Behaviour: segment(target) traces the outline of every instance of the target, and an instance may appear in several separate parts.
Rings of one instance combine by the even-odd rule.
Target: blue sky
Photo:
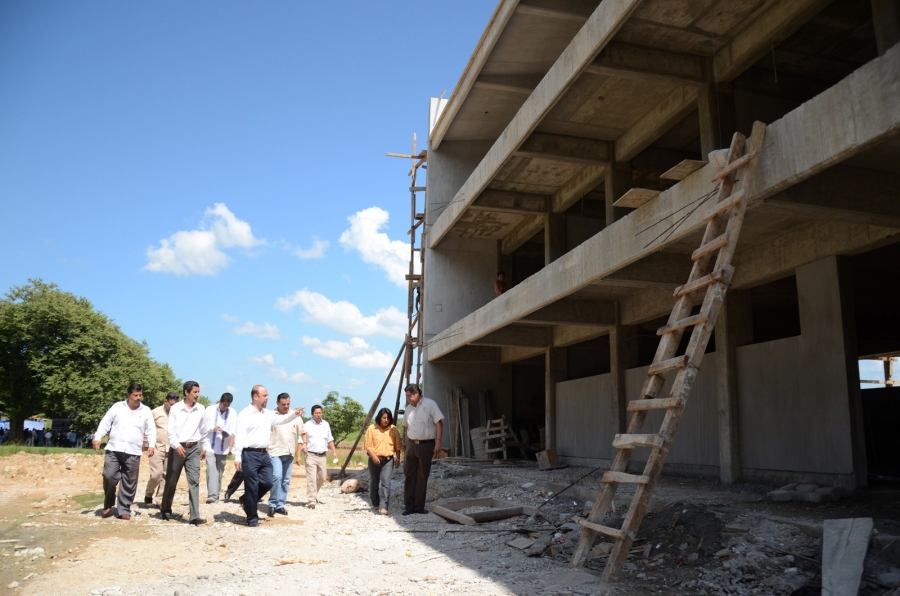
[[[482,0],[435,3],[363,2],[192,2],[188,3],[36,2],[13,0],[0,5],[0,290],[38,277],[90,300],[134,338],[147,341],[155,359],[170,363],[179,377],[198,380],[204,394],[215,398],[228,389],[242,408],[254,383],[266,384],[271,393],[290,391],[295,405],[312,405],[334,389],[371,404],[400,345],[406,313],[405,269],[409,210],[408,161],[385,157],[385,151],[409,152],[414,131],[424,149],[429,97],[450,94],[489,19],[495,3]]]

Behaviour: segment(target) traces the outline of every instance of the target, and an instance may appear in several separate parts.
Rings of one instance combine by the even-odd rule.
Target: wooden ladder
[[[657,331],[661,339],[639,398],[629,402],[627,408],[632,414],[626,433],[614,436],[613,447],[618,450],[610,469],[603,474],[601,491],[587,520],[581,520],[582,534],[571,562],[572,567],[583,566],[597,536],[601,534],[612,537],[616,542],[603,572],[604,581],[616,580],[627,558],[669,451],[734,271],[732,261],[746,209],[743,190],[734,191],[736,174],[744,168],[744,181],[757,162],[753,159],[762,151],[766,125],[756,121],[752,128],[749,151],[744,152],[748,140],[741,134],[735,132],[723,170],[711,180],[721,181],[717,197],[717,208],[706,217],[708,223],[700,246],[691,256],[693,267],[687,282],[674,291],[676,301],[666,325]],[[616,490],[621,483],[638,485],[620,529],[600,525],[606,514],[611,511]],[[633,448],[649,447],[651,451],[642,474],[626,473]],[[659,434],[640,434],[647,415],[650,410],[666,410]],[[669,398],[658,398],[668,373],[677,371]],[[677,355],[683,334],[688,327],[694,327],[685,353]],[[691,315],[692,308],[698,303],[702,305],[698,314]]]

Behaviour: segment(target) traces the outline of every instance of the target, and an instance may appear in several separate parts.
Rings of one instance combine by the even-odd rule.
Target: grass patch
[[[78,453],[86,455],[103,455],[102,451],[96,452],[92,449],[63,448],[59,447],[30,447],[19,445],[2,445],[0,448],[0,457],[10,456],[22,452],[41,455],[66,454],[74,454]]]
[[[101,492],[97,493],[87,493],[75,496],[71,499],[84,509],[92,509],[102,505],[104,500],[104,494]]]

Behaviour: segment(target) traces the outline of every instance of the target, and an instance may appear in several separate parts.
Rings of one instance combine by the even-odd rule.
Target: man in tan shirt
[[[150,475],[145,492],[145,504],[154,504],[154,498],[161,499],[165,486],[165,479],[168,457],[168,441],[167,430],[169,409],[179,400],[179,395],[175,392],[169,392],[166,397],[163,404],[151,411],[152,416],[155,423],[157,436],[154,453],[149,459]]]
[[[300,445],[305,444],[305,434],[302,417],[298,417],[290,423],[272,426],[270,442],[267,450],[272,462],[273,474],[273,482],[269,502],[268,517],[272,517],[276,514],[289,515],[284,506],[289,489],[295,457],[299,460],[301,449]],[[290,410],[291,399],[288,393],[282,393],[277,396],[276,408],[279,415],[286,415]],[[301,415],[304,408],[300,407]]]

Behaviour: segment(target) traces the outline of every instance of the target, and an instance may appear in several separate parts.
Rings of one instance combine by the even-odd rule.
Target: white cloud
[[[381,336],[395,338],[403,338],[407,330],[407,316],[394,307],[379,309],[374,315],[364,316],[356,305],[346,301],[333,302],[323,295],[304,288],[289,296],[279,298],[275,305],[276,309],[287,312],[299,305],[303,307],[307,314],[305,321],[325,326],[347,335],[366,336]]]
[[[228,322],[236,323],[240,321],[239,317],[230,315],[226,313],[222,315],[222,319]]]
[[[238,335],[251,335],[260,339],[277,340],[281,338],[280,330],[276,326],[264,321],[263,325],[258,325],[248,320],[246,323],[234,328],[234,333]]]
[[[315,383],[315,379],[309,375],[303,372],[289,372],[283,367],[276,367],[274,357],[271,353],[256,357],[252,356],[246,359],[251,363],[258,366],[269,366],[268,371],[268,375],[275,380],[299,383]]]
[[[401,287],[405,287],[407,283],[404,276],[408,273],[410,254],[410,250],[408,242],[400,240],[391,240],[386,233],[379,231],[388,224],[389,213],[378,207],[369,207],[347,218],[351,227],[340,235],[340,243],[348,250],[352,249],[357,251],[365,262],[372,264],[383,269],[387,274],[389,280]]]
[[[349,388],[365,384],[365,380],[360,379],[350,378],[345,381],[344,384]]]
[[[150,271],[184,276],[199,275],[213,275],[230,263],[232,258],[220,249],[236,247],[248,249],[258,245],[265,244],[265,240],[254,236],[248,223],[238,219],[223,203],[216,203],[213,207],[206,210],[197,230],[179,231],[162,240],[157,248],[149,247],[146,251],[148,261],[144,269]]]
[[[266,354],[261,356],[257,357],[252,356],[247,358],[249,362],[255,365],[265,365],[263,364],[274,365],[274,356],[271,354]]]
[[[301,259],[319,259],[324,258],[326,251],[330,245],[329,241],[322,240],[315,236],[313,236],[313,243],[311,247],[307,249],[305,249],[285,243],[285,249],[295,256]]]
[[[358,368],[368,368],[385,369],[390,367],[394,358],[389,354],[378,350],[359,337],[352,337],[349,342],[330,340],[324,342],[316,338],[304,336],[302,340],[305,346],[312,348],[313,352],[326,358],[338,360],[350,366]]]
[[[237,390],[234,386],[229,384],[225,386],[225,390],[228,392],[232,393],[236,393],[238,391]]]

